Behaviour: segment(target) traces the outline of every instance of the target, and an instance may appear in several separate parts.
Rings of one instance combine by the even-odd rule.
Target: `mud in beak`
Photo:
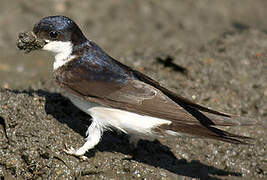
[[[18,38],[17,36],[16,44],[19,49],[25,51],[25,53],[29,53],[34,50],[38,50],[43,48],[46,43],[44,40],[37,38],[35,34],[31,31],[27,32],[25,32],[19,33]]]

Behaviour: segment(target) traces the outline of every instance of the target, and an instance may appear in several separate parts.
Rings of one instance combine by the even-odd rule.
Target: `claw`
[[[87,158],[89,157],[87,157],[83,155],[77,154],[77,151],[72,147],[68,147],[66,143],[65,146],[65,148],[67,148],[62,150],[67,154],[72,155],[79,158],[84,161],[89,159]]]

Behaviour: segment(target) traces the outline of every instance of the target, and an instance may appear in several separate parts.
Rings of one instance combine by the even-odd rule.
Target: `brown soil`
[[[54,1],[2,0],[0,4],[0,74],[0,112],[0,179],[158,179],[263,179],[267,178],[266,130],[267,114],[267,10],[267,1],[234,0],[226,1],[204,0],[200,1],[190,0],[185,1],[171,0],[167,1],[153,0],[144,1],[140,0],[132,1],[117,0],[111,1]],[[155,142],[141,141],[135,151],[125,135],[112,132],[107,132],[98,146],[87,153],[89,160],[84,162],[63,152],[66,144],[77,147],[83,144],[86,130],[90,123],[90,117],[77,109],[63,96],[59,93],[59,89],[51,80],[53,57],[45,53],[37,52],[25,55],[16,49],[15,40],[19,32],[31,30],[34,24],[42,17],[57,14],[67,15],[77,22],[88,38],[96,42],[115,58],[128,65],[147,74],[174,91],[196,102],[219,110],[254,118],[262,125],[253,127],[240,127],[227,130],[243,135],[255,137],[255,146],[239,146],[211,140],[195,139],[163,139]],[[179,69],[181,65],[186,71]]]

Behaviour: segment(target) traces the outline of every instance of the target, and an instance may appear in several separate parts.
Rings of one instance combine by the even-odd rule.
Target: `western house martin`
[[[147,76],[121,63],[114,59],[106,53],[95,43],[87,39],[74,21],[67,17],[63,16],[50,16],[42,19],[34,26],[33,31],[20,34],[18,39],[17,46],[27,52],[37,49],[47,50],[55,53],[55,60],[53,66],[53,77],[60,87],[65,90],[67,96],[74,105],[92,117],[92,122],[86,133],[86,141],[83,146],[78,149],[68,148],[64,151],[69,154],[84,158],[84,154],[98,144],[104,131],[114,129],[130,135],[130,142],[137,144],[139,139],[154,140],[160,137],[175,136],[179,137],[183,136],[204,137],[236,144],[248,144],[249,137],[233,134],[217,128],[216,126],[235,126],[254,125],[255,122],[247,118],[216,111],[192,102],[178,95],[164,87],[154,80]]]

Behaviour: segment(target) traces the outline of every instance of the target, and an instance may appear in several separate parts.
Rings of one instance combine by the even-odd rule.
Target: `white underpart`
[[[171,121],[152,117],[140,115],[135,113],[117,109],[105,107],[101,105],[83,100],[76,96],[71,94],[67,94],[68,98],[72,101],[73,104],[86,113],[92,116],[92,123],[88,129],[86,133],[87,136],[85,144],[77,150],[75,150],[72,148],[65,152],[74,155],[79,156],[83,156],[87,150],[91,149],[98,144],[101,138],[102,134],[105,129],[114,128],[134,137],[130,140],[136,143],[140,138],[143,139],[153,140],[157,137],[152,131],[152,129],[160,125],[165,124],[171,124]]]
[[[54,41],[46,40],[47,44],[43,47],[43,50],[51,51],[51,52],[55,53],[55,61],[53,65],[54,70],[65,64],[65,63],[74,58],[76,57],[71,55],[73,48],[73,44],[69,41],[65,42],[61,41]]]

